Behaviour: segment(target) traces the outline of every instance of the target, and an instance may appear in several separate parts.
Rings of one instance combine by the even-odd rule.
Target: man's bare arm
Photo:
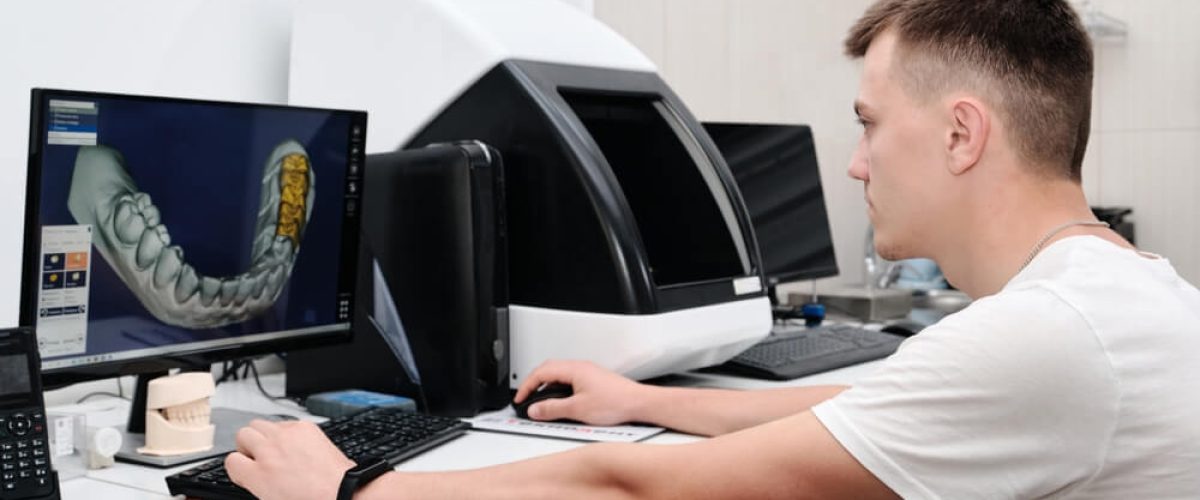
[[[806,411],[815,405],[838,394],[848,387],[842,386],[814,386],[810,387],[795,387],[748,391],[713,389],[658,387],[648,387],[649,396],[644,399],[645,407],[635,413],[636,420],[692,434],[708,436],[717,436],[745,429]]]
[[[468,471],[428,473],[390,473],[371,483],[356,499],[437,499],[546,498],[600,499],[665,498],[712,499],[743,498],[895,498],[894,494],[841,447],[810,411],[713,439],[685,445],[599,444],[531,460]]]
[[[715,436],[744,429],[802,412],[844,390],[844,386],[797,387],[748,391],[660,387],[639,384],[585,361],[552,361],[544,364],[529,375],[518,390],[516,400],[520,401],[543,383],[558,382],[572,384],[576,394],[569,398],[543,401],[530,408],[530,416],[538,420],[552,420],[564,418],[601,425],[609,425],[627,422],[643,422],[693,434]]]

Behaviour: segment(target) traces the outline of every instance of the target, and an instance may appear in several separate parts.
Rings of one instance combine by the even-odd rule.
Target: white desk
[[[469,430],[466,435],[422,454],[398,466],[400,471],[430,471],[474,468],[510,462],[571,449],[586,444],[580,442]],[[168,469],[160,469],[118,462],[114,467],[89,472],[85,475],[61,482],[62,498],[67,500],[148,499],[169,498],[164,478],[168,475],[192,467],[195,463]],[[670,385],[742,389],[831,384],[848,384],[871,372],[881,362],[875,361],[785,382],[775,382],[709,374],[689,373],[676,376],[669,380]],[[213,400],[213,407],[229,407],[266,414],[289,414],[303,418],[317,419],[308,415],[297,405],[269,400],[260,393],[252,379],[221,384]],[[690,442],[703,438],[666,431],[644,442],[656,444],[673,444]],[[271,394],[283,394],[284,380],[282,373],[262,376],[263,387]],[[47,402],[52,406],[56,401],[74,401],[59,395]],[[81,396],[86,389],[65,389]],[[109,389],[113,384],[109,382],[104,387],[89,390]]]

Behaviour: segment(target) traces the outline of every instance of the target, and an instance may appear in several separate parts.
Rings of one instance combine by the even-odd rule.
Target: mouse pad
[[[472,424],[474,430],[481,430],[594,442],[638,442],[660,433],[665,429],[659,427],[636,425],[610,426],[593,426],[574,423],[544,422],[518,418],[511,406],[494,412],[482,413],[472,419],[464,419]]]

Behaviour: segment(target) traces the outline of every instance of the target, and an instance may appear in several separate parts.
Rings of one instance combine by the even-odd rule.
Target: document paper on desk
[[[483,413],[471,419],[467,419],[475,430],[483,430],[595,442],[637,442],[662,432],[664,428],[638,425],[612,426],[594,426],[572,423],[544,422],[518,418],[513,409],[509,407],[492,413]]]

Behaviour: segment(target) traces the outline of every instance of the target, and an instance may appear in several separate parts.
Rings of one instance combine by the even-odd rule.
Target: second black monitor
[[[838,271],[811,128],[803,125],[728,123],[705,123],[704,127],[722,153],[737,183],[751,217],[769,286],[784,282],[835,276]]]

